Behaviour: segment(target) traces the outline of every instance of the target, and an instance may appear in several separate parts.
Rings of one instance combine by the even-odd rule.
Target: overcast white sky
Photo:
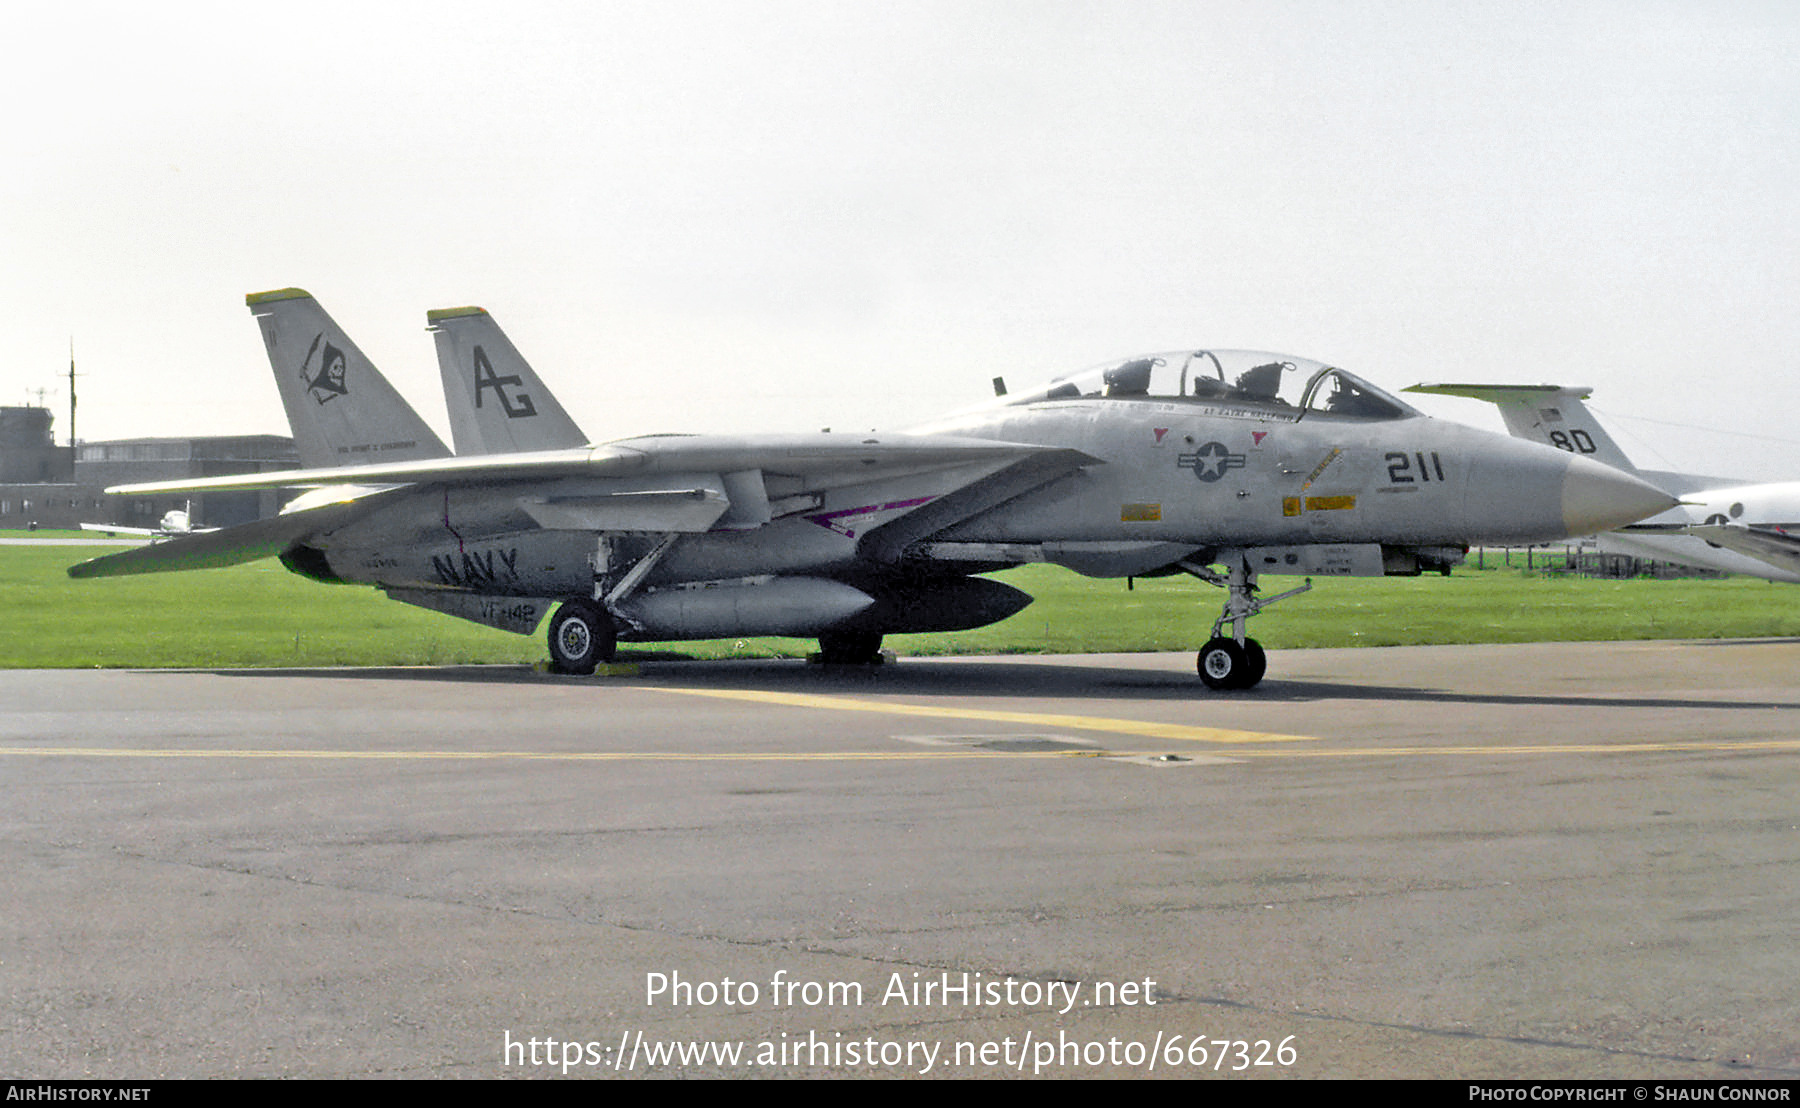
[[[0,405],[46,387],[65,436],[68,341],[79,360],[82,438],[286,431],[244,293],[288,286],[310,289],[431,422],[446,427],[426,309],[476,303],[491,311],[596,441],[644,432],[897,428],[984,398],[996,374],[1015,385],[1119,355],[1195,346],[1262,348],[1334,362],[1394,389],[1425,379],[1585,384],[1642,465],[1771,478],[1800,476],[1800,209],[1800,6],[1789,2],[1132,2],[709,2],[100,4],[75,1],[10,12],[0,128]],[[1432,398],[1428,411],[1498,428],[1484,404]]]

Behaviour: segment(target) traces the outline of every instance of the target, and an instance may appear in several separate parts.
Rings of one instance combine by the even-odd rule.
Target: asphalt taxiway
[[[0,1070],[16,1077],[854,1075],[1785,1078],[1800,1076],[1800,641],[1771,640],[1278,651],[1258,690],[1221,696],[1198,685],[1190,654],[935,660],[838,671],[791,662],[645,663],[635,675],[571,680],[514,669],[0,672],[0,861],[9,882],[0,920]]]

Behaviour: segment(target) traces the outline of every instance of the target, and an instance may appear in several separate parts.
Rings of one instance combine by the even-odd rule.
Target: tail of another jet
[[[1450,384],[1418,384],[1403,390],[1409,392],[1466,397],[1489,401],[1498,406],[1510,435],[1585,456],[1628,473],[1638,471],[1582,402],[1591,395],[1591,388],[1585,386]]]
[[[246,302],[258,321],[293,434],[302,469],[374,463],[444,458],[450,453],[441,440],[380,373],[309,293],[293,288],[247,295]]]
[[[551,450],[587,446],[589,441],[491,317],[479,306],[428,311],[428,329],[434,334],[457,455],[491,454]]]

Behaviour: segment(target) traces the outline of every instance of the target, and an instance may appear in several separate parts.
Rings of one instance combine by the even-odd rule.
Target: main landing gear
[[[611,662],[615,656],[618,634],[622,623],[631,628],[625,616],[615,614],[620,604],[634,593],[647,575],[680,536],[676,531],[664,534],[649,550],[630,560],[617,553],[613,536],[597,534],[595,551],[589,560],[594,572],[593,598],[576,597],[563,601],[548,625],[548,641],[551,669],[560,674],[591,675],[600,664]]]
[[[612,615],[597,602],[583,599],[573,599],[562,603],[549,623],[548,642],[552,669],[559,674],[586,675],[594,673],[598,665],[612,660],[616,647],[616,629]]]
[[[818,638],[820,650],[816,657],[819,663],[827,665],[871,665],[880,661],[883,636],[878,632],[852,632],[838,631],[821,633]]]
[[[1242,690],[1255,686],[1265,675],[1267,664],[1266,652],[1257,641],[1247,636],[1247,620],[1272,604],[1310,590],[1312,586],[1310,578],[1300,587],[1266,598],[1257,598],[1257,575],[1249,569],[1243,556],[1234,551],[1220,561],[1229,567],[1224,575],[1209,567],[1185,560],[1177,565],[1187,573],[1227,590],[1227,599],[1220,617],[1214,622],[1211,638],[1197,655],[1197,667],[1200,678],[1208,687],[1218,690]],[[1224,634],[1226,623],[1232,624],[1231,635]]]

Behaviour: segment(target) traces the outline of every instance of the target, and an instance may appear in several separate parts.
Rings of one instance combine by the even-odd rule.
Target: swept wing
[[[90,577],[227,565],[280,554],[307,539],[369,514],[378,506],[428,489],[477,490],[512,499],[540,530],[619,530],[674,533],[753,529],[786,514],[819,507],[826,492],[917,476],[936,490],[917,504],[894,502],[867,506],[870,513],[882,508],[889,527],[895,517],[954,493],[953,510],[934,514],[934,530],[984,506],[1098,461],[1073,449],[938,436],[851,437],[823,435],[656,436],[573,450],[401,462],[119,486],[108,491],[139,494],[308,486],[316,488],[277,518],[99,558],[70,567],[71,576]]]

